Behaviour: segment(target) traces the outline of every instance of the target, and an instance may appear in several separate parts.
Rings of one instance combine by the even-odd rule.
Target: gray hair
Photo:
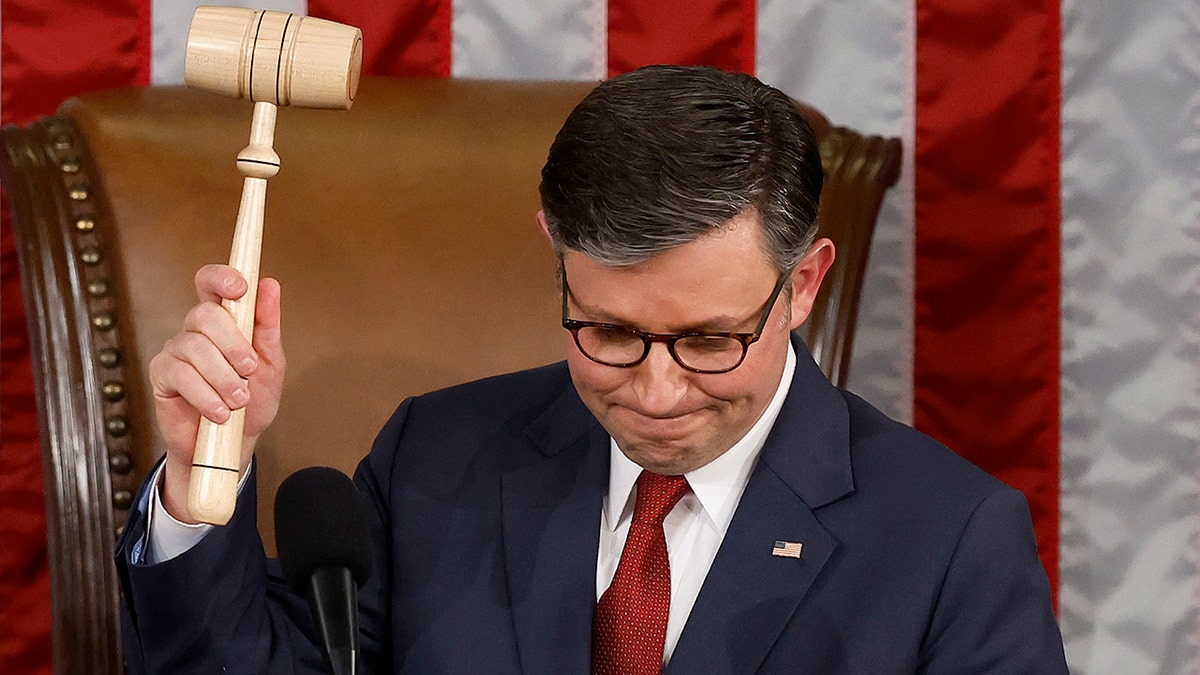
[[[551,147],[540,185],[542,204],[555,251],[576,250],[601,263],[620,266],[636,264],[723,227],[734,217],[751,209],[760,216],[769,259],[781,273],[795,267],[815,239],[817,210],[823,177],[815,135],[792,101],[783,93],[750,76],[705,67],[649,66],[599,84],[570,114]]]

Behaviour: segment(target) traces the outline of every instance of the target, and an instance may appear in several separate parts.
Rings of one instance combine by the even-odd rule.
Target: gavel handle
[[[247,292],[237,300],[225,300],[221,304],[233,317],[241,333],[252,343],[261,250],[267,179],[278,171],[279,161],[272,148],[276,107],[272,103],[257,102],[255,106],[250,145],[238,155],[238,166],[245,176],[229,264],[243,276],[248,286]],[[236,503],[245,419],[245,408],[233,411],[225,423],[217,424],[201,416],[191,473],[188,506],[191,516],[198,521],[224,526],[232,516]]]

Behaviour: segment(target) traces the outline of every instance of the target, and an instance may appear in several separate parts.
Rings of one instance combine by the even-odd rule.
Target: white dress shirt
[[[743,438],[727,451],[706,465],[685,475],[691,489],[665,518],[663,525],[668,551],[671,579],[670,605],[663,658],[664,664],[669,661],[705,578],[719,548],[757,460],[789,390],[796,363],[796,355],[789,342],[786,364],[777,390],[764,412]],[[596,598],[600,597],[613,581],[630,528],[636,499],[636,482],[642,468],[627,458],[614,441],[610,441],[610,467],[609,486],[601,516],[596,579]]]
[[[143,553],[144,563],[151,564],[165,562],[189,550],[201,541],[205,535],[216,526],[204,523],[189,524],[179,521],[168,512],[162,503],[160,493],[162,471],[164,465],[160,465],[152,479],[152,486],[149,498],[150,507],[147,517],[148,545]],[[240,477],[237,491],[239,495],[242,490],[253,468],[253,463]]]

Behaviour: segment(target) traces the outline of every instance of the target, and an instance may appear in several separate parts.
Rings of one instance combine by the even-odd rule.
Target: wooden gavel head
[[[190,87],[237,98],[308,108],[349,109],[357,90],[362,58],[362,35],[358,28],[329,21],[282,12],[231,7],[206,7],[198,7],[193,16],[186,46],[185,82]]]

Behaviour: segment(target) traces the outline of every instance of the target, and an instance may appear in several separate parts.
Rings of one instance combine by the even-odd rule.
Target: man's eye
[[[608,344],[623,344],[636,341],[640,342],[640,338],[628,331],[620,328],[610,327],[596,327],[592,329],[594,337],[599,341]]]
[[[720,353],[732,350],[740,350],[741,346],[737,340],[724,336],[691,336],[681,341],[679,346],[695,353]]]

